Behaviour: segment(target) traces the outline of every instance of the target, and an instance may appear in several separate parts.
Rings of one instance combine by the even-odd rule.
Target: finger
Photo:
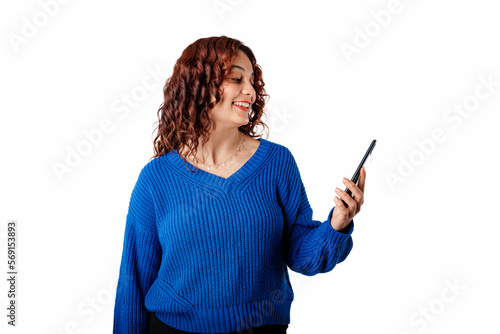
[[[336,187],[335,191],[339,197],[341,197],[344,202],[348,205],[348,208],[347,208],[349,211],[356,212],[357,204],[357,202],[350,196],[344,191]]]
[[[336,192],[347,205],[347,217],[353,218],[360,210],[360,208],[363,202],[363,195],[359,190],[355,190],[358,195],[357,197],[353,198],[346,192],[338,188],[336,188]]]
[[[350,221],[356,215],[355,211],[352,210],[353,206],[352,203],[349,207],[345,207],[345,205],[342,199],[338,197],[335,197],[337,206],[335,208],[335,212],[338,208],[339,210],[338,214],[337,212],[337,217],[341,219],[343,221]]]
[[[337,210],[340,214],[341,217],[348,217],[348,208],[346,208],[344,204],[340,198],[335,196],[334,197],[334,201],[336,205],[334,211]],[[332,217],[333,219],[333,214]]]
[[[352,193],[352,197],[356,200],[357,203],[362,203],[363,197],[363,193],[355,183],[345,178],[344,177],[343,182],[351,192]]]
[[[366,175],[366,171],[364,166],[363,166],[360,171],[360,178],[358,183],[358,187],[364,194],[365,185]]]
[[[356,186],[356,184],[350,180],[344,177],[343,180],[343,182],[350,191],[352,192],[352,188],[353,190]]]

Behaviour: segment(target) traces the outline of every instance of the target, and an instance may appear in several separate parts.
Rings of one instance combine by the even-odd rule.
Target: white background
[[[348,258],[329,273],[308,277],[290,271],[295,294],[288,333],[492,333],[500,331],[498,321],[500,289],[497,201],[500,88],[500,54],[498,9],[491,0],[437,1],[422,0],[329,2],[325,1],[252,1],[248,0],[192,1],[39,1],[2,2],[0,10],[1,34],[1,174],[0,178],[1,266],[6,278],[6,227],[8,219],[18,220],[18,327],[7,326],[7,279],[0,283],[1,333],[111,333],[116,277],[119,268],[128,201],[139,172],[153,155],[152,134],[164,83],[184,48],[198,38],[223,35],[239,39],[253,50],[263,70],[268,95],[269,139],[290,148],[298,164],[316,220],[324,221],[333,203],[335,185],[342,188],[341,177],[350,177],[372,139],[379,141],[368,164],[364,206],[355,220],[354,247]],[[58,177],[52,165],[65,163],[69,153],[87,140],[83,132],[95,129],[107,118],[113,127],[72,170]],[[130,107],[124,107],[123,97],[139,93],[144,79],[156,68],[161,79]],[[468,115],[449,114],[450,107],[470,103]],[[441,142],[429,143],[435,131],[441,131]],[[488,91],[478,78],[495,82]],[[349,55],[342,51],[348,44],[357,51]],[[482,101],[474,96],[479,90]]]

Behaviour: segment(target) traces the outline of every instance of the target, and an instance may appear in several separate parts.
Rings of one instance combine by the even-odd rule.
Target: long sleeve
[[[337,231],[330,225],[330,218],[334,208],[331,209],[327,220],[323,222],[312,219],[313,210],[311,209],[298,167],[290,151],[287,148],[282,173],[284,182],[280,182],[279,191],[284,219],[284,242],[285,260],[290,269],[308,276],[312,276],[318,273],[325,273],[332,270],[336,264],[342,262],[349,254],[353,245],[351,235],[355,226],[352,220],[343,233]]]
[[[147,329],[149,312],[145,307],[144,301],[149,288],[157,277],[161,259],[161,249],[157,232],[154,205],[150,190],[147,184],[147,175],[143,168],[131,194],[126,221],[120,271],[117,287],[114,312],[113,334],[147,334]]]

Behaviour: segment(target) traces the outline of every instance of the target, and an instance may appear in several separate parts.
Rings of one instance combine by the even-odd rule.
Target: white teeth
[[[238,106],[242,106],[248,108],[250,107],[250,104],[249,103],[241,102],[234,102],[232,103]]]

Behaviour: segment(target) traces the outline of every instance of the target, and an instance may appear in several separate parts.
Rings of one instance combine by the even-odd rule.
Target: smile
[[[250,107],[250,104],[245,102],[233,102],[233,106],[234,105],[244,111],[249,111]]]

